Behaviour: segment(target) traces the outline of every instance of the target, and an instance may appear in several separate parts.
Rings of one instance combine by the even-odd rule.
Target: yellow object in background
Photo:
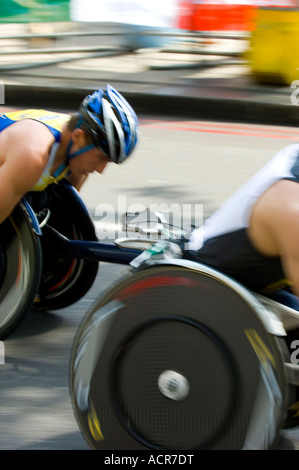
[[[299,9],[295,8],[259,8],[256,14],[256,26],[252,34],[250,44],[250,49],[248,55],[253,76],[258,82],[263,83],[285,85],[289,85],[295,80],[299,80]]]

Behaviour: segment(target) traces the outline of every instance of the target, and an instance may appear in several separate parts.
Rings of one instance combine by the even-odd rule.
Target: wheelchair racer
[[[299,144],[292,144],[281,150],[242,187],[225,202],[222,207],[209,217],[202,226],[192,232],[186,253],[187,257],[212,267],[232,277],[253,291],[257,292],[299,311],[299,170]],[[289,424],[299,425],[299,388],[297,387],[297,402],[290,414]],[[292,341],[299,338],[299,328],[288,332],[287,343],[290,347]]]
[[[122,95],[111,86],[107,85],[106,90],[99,90],[85,97],[78,111],[73,116],[41,110],[18,111],[0,115],[0,224],[6,219],[23,196],[30,191],[43,191],[47,186],[64,178],[68,179],[71,184],[79,190],[89,174],[95,172],[102,173],[109,162],[119,164],[125,161],[132,153],[136,145],[138,136],[138,120],[134,111]]]

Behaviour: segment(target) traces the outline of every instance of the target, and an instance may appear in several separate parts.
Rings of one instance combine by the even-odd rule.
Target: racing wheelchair
[[[98,261],[67,257],[58,250],[52,232],[59,231],[60,235],[73,240],[96,240],[95,228],[87,209],[77,192],[69,183],[65,182],[58,185],[53,185],[43,192],[28,193],[16,207],[10,216],[0,227],[0,339],[4,339],[13,332],[23,319],[30,308],[40,311],[51,310],[66,307],[74,303],[87,292],[94,281],[98,270]]]
[[[285,344],[286,332],[298,327],[298,312],[269,299],[251,293],[237,282],[213,269],[182,257],[178,245],[167,230],[166,239],[149,242],[150,246],[131,261],[132,272],[101,296],[86,315],[76,335],[71,358],[71,395],[76,417],[86,440],[92,449],[107,450],[124,450],[185,451],[196,450],[273,449],[277,444],[280,429],[284,426],[287,411],[296,398],[296,388],[299,384],[298,366],[290,361],[290,354]],[[115,242],[125,250],[129,247],[138,248],[142,240],[120,239]]]
[[[295,400],[296,387],[299,383],[298,365],[292,362],[284,339],[287,332],[298,327],[298,312],[251,292],[232,279],[204,265],[185,259],[170,230],[166,229],[161,214],[155,229],[157,237],[131,238],[117,239],[112,245],[97,241],[88,212],[76,191],[65,182],[54,187],[44,204],[29,195],[18,206],[1,234],[1,254],[3,261],[1,292],[0,332],[5,335],[12,331],[30,306],[40,310],[59,308],[73,303],[88,290],[95,277],[100,261],[131,265],[131,271],[98,299],[84,318],[74,340],[70,364],[70,393],[75,415],[85,439],[92,449],[109,450],[158,450],[239,449],[269,449],[275,447],[289,407]],[[126,217],[124,229],[142,232],[138,227],[131,227]],[[68,205],[69,217],[63,209]]]

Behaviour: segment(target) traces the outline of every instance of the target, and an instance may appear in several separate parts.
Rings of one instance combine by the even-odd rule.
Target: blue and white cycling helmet
[[[113,162],[118,164],[121,163],[129,157],[133,151],[137,142],[138,134],[138,119],[133,109],[121,94],[110,85],[107,85],[106,91],[100,89],[91,95],[86,96],[79,109],[79,113],[84,123],[88,126],[94,145],[98,148]]]

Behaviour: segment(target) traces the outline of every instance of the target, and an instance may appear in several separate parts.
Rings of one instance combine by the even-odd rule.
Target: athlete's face
[[[71,159],[69,164],[71,172],[74,176],[78,177],[82,176],[86,176],[91,173],[95,172],[102,173],[107,165],[109,161],[105,155],[98,149],[95,147]]]
[[[72,138],[73,142],[73,146],[71,149],[71,153],[83,150],[83,152],[73,158],[71,158],[69,164],[71,172],[74,176],[79,177],[86,176],[91,173],[95,172],[102,173],[106,166],[109,161],[107,157],[99,149],[94,146],[85,151],[84,149],[92,143],[81,129],[76,129],[73,133]]]

